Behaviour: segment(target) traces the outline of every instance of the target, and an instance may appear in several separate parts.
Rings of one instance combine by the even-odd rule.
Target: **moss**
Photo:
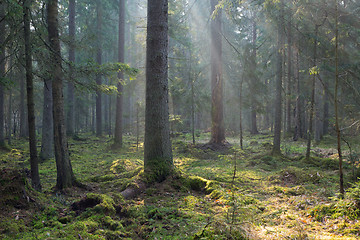
[[[115,203],[113,199],[109,196],[105,194],[102,194],[88,193],[86,197],[87,200],[94,200],[95,202],[99,202],[94,208],[93,207],[94,211],[108,214],[115,214]]]
[[[15,235],[19,233],[20,232],[24,232],[29,230],[22,219],[15,221],[12,219],[6,219],[8,220],[1,219],[0,224],[0,233],[2,233],[10,235]]]
[[[277,177],[279,182],[283,184],[291,184],[298,185],[306,183],[312,183],[316,184],[319,183],[322,178],[322,177],[318,171],[312,170],[306,170],[295,167],[288,167],[285,169],[281,170],[277,176],[275,176],[275,180],[274,178],[275,182]]]
[[[299,185],[300,186],[296,186],[289,188],[288,189],[286,192],[287,195],[297,196],[300,195],[304,195],[306,193],[306,189],[303,186]]]
[[[163,157],[165,158],[160,158],[148,160],[148,161],[145,165],[144,173],[143,177],[144,181],[150,184],[156,182],[161,182],[165,180],[166,178],[174,172],[174,168],[172,162],[170,159]]]
[[[110,216],[105,216],[102,220],[102,222],[103,226],[110,230],[115,231],[119,230],[124,231],[124,229],[121,223],[118,221],[113,220]]]
[[[111,240],[126,239],[126,234],[120,231],[117,231],[105,230],[103,234],[105,235],[106,240]]]
[[[77,231],[83,231],[91,233],[96,231],[99,227],[99,223],[94,221],[89,220],[85,220],[83,221],[77,221],[70,225],[69,229],[76,232]]]
[[[205,190],[206,185],[207,187],[208,180],[205,179],[198,176],[189,176],[187,179],[187,183],[192,190],[199,191]]]
[[[108,175],[103,175],[92,177],[90,180],[93,182],[106,182],[111,181],[115,179],[115,175],[113,174],[106,174]]]
[[[218,190],[213,190],[210,194],[206,195],[212,199],[218,199],[222,197],[223,196],[221,192]]]

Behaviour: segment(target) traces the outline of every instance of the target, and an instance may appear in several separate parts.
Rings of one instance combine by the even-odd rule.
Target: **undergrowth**
[[[53,192],[56,180],[56,167],[53,159],[40,163],[40,175],[44,192],[39,194],[28,185],[29,153],[25,140],[14,139],[13,144],[0,152],[0,165],[1,169],[0,188],[1,193],[0,206],[0,239],[7,239],[357,239],[360,235],[359,211],[360,207],[360,183],[350,184],[354,177],[353,162],[345,162],[345,175],[348,189],[344,199],[338,198],[337,154],[331,148],[335,143],[333,138],[329,137],[315,147],[308,162],[303,156],[305,151],[305,141],[293,142],[289,140],[282,145],[283,156],[271,156],[271,135],[246,136],[244,143],[244,151],[240,149],[235,138],[227,138],[233,146],[225,151],[218,152],[192,145],[190,134],[179,134],[173,140],[174,161],[177,171],[161,183],[149,185],[144,192],[133,200],[124,200],[120,192],[133,183],[143,172],[143,155],[142,142],[137,148],[135,137],[126,136],[123,149],[117,150],[112,149],[112,139],[106,137],[98,138],[88,135],[83,135],[69,144],[73,169],[79,181],[86,184],[91,190],[75,188],[61,192]],[[197,139],[200,145],[209,139],[209,134],[201,134]]]

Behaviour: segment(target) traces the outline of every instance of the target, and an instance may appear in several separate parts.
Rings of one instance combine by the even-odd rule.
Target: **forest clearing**
[[[32,189],[26,176],[29,166],[27,161],[29,154],[24,141],[16,141],[17,148],[1,152],[1,220],[0,231],[2,239],[358,239],[360,233],[359,212],[359,185],[352,190],[348,189],[344,199],[338,198],[338,165],[336,150],[332,148],[336,140],[330,137],[316,147],[309,162],[304,157],[306,142],[290,142],[281,146],[285,155],[278,157],[270,156],[271,135],[265,134],[246,138],[244,151],[240,149],[236,138],[228,138],[232,145],[230,149],[219,152],[194,147],[190,144],[192,136],[184,134],[173,139],[174,161],[178,174],[161,183],[149,185],[143,193],[131,200],[124,200],[119,193],[141,175],[143,170],[142,143],[136,151],[136,138],[126,136],[124,149],[117,151],[111,150],[110,139],[84,136],[82,141],[71,141],[70,149],[74,171],[79,181],[87,185],[87,189],[77,188],[67,189],[64,193],[52,191],[56,181],[55,161],[49,160],[39,164],[44,193],[38,193]],[[353,181],[351,162],[346,162],[344,168],[347,189]],[[202,134],[199,141],[207,141],[209,134]],[[354,172],[359,176],[359,171],[357,167]],[[353,142],[358,146],[357,137]]]

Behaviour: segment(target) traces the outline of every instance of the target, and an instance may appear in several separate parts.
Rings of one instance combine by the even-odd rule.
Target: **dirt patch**
[[[74,202],[71,206],[71,210],[75,211],[78,215],[79,214],[84,211],[88,208],[92,208],[99,204],[100,204],[100,199],[94,198],[90,198],[86,197],[77,202]]]
[[[224,143],[208,143],[195,146],[199,149],[206,150],[210,150],[218,152],[226,153],[231,147],[231,145],[230,143],[225,141]]]

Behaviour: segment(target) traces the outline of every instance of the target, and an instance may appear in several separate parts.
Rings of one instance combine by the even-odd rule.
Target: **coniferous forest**
[[[360,239],[360,0],[45,0],[0,0],[0,239],[268,239]]]

